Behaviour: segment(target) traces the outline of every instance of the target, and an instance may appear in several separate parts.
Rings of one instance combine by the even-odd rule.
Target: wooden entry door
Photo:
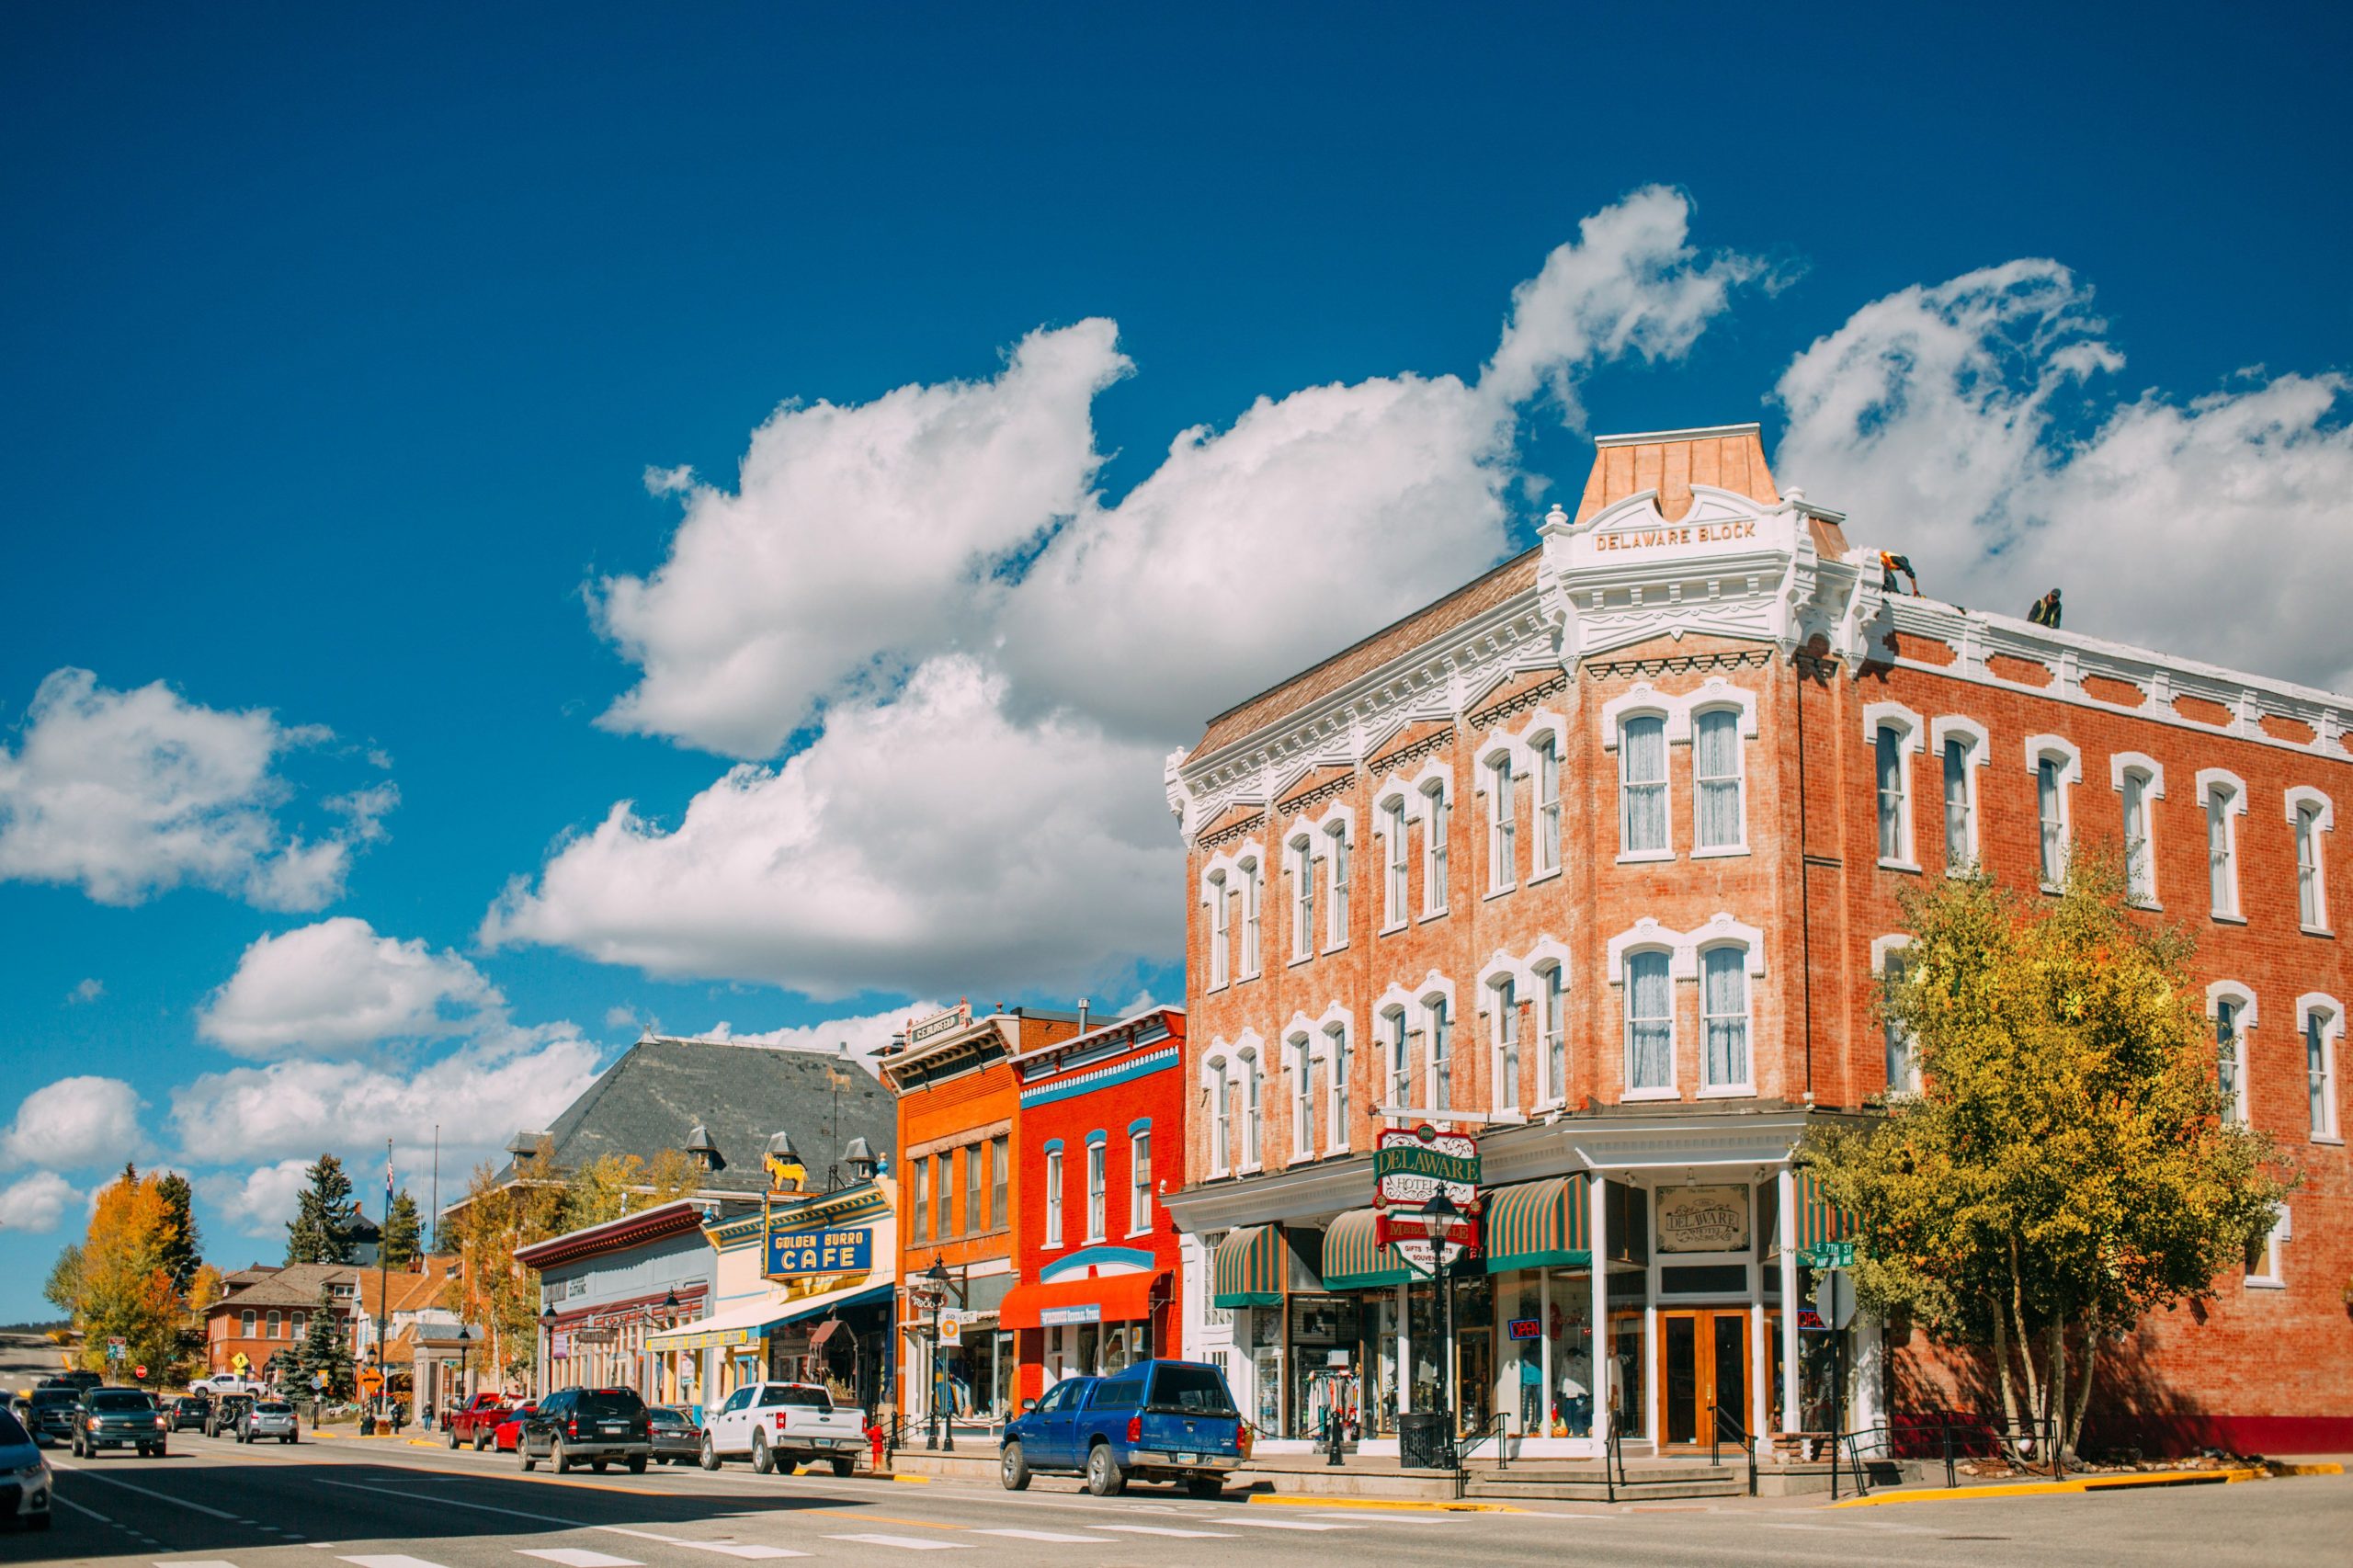
[[[1661,1434],[1665,1447],[1704,1447],[1718,1440],[1716,1410],[1726,1410],[1739,1426],[1722,1432],[1723,1440],[1737,1441],[1737,1430],[1750,1425],[1748,1332],[1749,1315],[1746,1309],[1665,1310],[1661,1314],[1660,1369]]]

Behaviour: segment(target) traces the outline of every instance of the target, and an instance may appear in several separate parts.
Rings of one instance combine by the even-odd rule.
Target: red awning
[[[1166,1300],[1165,1271],[1014,1286],[999,1308],[998,1326],[1003,1329],[1037,1328],[1051,1324],[1137,1322],[1148,1319],[1154,1300]]]

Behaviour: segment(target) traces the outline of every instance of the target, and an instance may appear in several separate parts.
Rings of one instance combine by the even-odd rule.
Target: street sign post
[[[1852,1321],[1857,1310],[1857,1301],[1852,1277],[1842,1270],[1833,1270],[1825,1274],[1818,1285],[1813,1298],[1815,1310],[1827,1327],[1833,1331],[1845,1330]]]
[[[127,1358],[127,1341],[121,1336],[109,1336],[106,1343],[106,1358],[111,1361],[119,1361]]]

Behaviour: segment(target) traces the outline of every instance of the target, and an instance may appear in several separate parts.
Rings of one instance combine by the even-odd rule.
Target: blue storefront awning
[[[777,1322],[781,1323],[800,1322],[851,1308],[884,1302],[890,1300],[894,1290],[893,1283],[886,1282],[848,1292],[818,1299],[786,1312]]]

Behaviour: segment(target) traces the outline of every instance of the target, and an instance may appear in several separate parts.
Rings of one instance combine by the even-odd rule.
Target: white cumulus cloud
[[[939,1003],[926,1001],[866,1016],[840,1017],[808,1025],[782,1027],[766,1031],[738,1032],[724,1019],[693,1038],[741,1045],[844,1055],[872,1070],[877,1056],[909,1020],[941,1011]]]
[[[6,1132],[0,1132],[0,1162],[69,1170],[120,1164],[139,1153],[142,1142],[138,1120],[139,1097],[130,1084],[109,1076],[78,1075],[57,1080],[26,1096]]]
[[[741,765],[695,798],[675,827],[642,819],[626,803],[553,855],[534,884],[517,880],[490,912],[480,933],[485,946],[545,943],[666,976],[713,976],[767,982],[823,998],[888,987],[936,993],[1074,983],[1138,955],[1167,951],[1181,926],[1169,889],[1182,858],[1157,793],[1134,783],[1158,778],[1158,753],[1108,740],[1091,724],[1058,716],[1021,724],[1005,713],[1003,683],[966,655],[931,661],[893,700],[835,707],[821,737],[777,768]]]
[[[1932,596],[2021,617],[2046,587],[2063,588],[2067,628],[2344,690],[2353,686],[2353,623],[2343,615],[2343,565],[2353,554],[2345,498],[2353,493],[2353,381],[2342,375],[2241,373],[2219,390],[2187,399],[2153,390],[2119,403],[2103,395],[2123,363],[2084,284],[2058,262],[2026,258],[1870,302],[1794,359],[1776,389],[1790,421],[1775,459],[1776,474],[1819,503],[1850,512],[1853,540],[1909,553]]]
[[[324,728],[282,725],[267,710],[224,711],[188,702],[160,682],[125,692],[104,688],[90,671],[64,667],[52,673],[38,687],[15,750],[0,746],[0,879],[74,885],[102,903],[132,904],[183,884],[209,887],[268,909],[315,909],[340,894],[355,844],[381,835],[379,819],[395,799],[387,787],[344,799],[345,827],[308,841],[281,824],[278,813],[293,791],[274,767],[284,753],[327,739]]]
[[[291,1157],[241,1172],[217,1172],[197,1179],[197,1193],[227,1217],[233,1226],[246,1236],[274,1237],[296,1211],[298,1197],[308,1186],[307,1172],[316,1154]]]
[[[472,1031],[503,1007],[503,997],[470,961],[452,952],[435,953],[425,942],[381,936],[364,919],[341,915],[256,940],[246,949],[231,978],[209,998],[198,1017],[199,1033],[234,1054],[254,1057],[344,1053],[381,1040],[442,1038]]]
[[[80,1202],[83,1196],[62,1177],[49,1171],[37,1171],[0,1189],[0,1229],[27,1233],[42,1233],[53,1230],[68,1208]]]
[[[1127,370],[1111,322],[1092,320],[1026,336],[994,381],[904,386],[867,404],[787,404],[754,433],[733,491],[694,483],[675,470],[652,476],[656,490],[684,490],[688,508],[666,561],[650,578],[621,576],[604,581],[597,600],[601,627],[643,671],[640,682],[604,716],[608,727],[673,737],[724,755],[769,756],[832,695],[895,683],[908,645],[940,646],[974,616],[996,562],[1078,509],[1098,466],[1090,412],[1094,395]]]

